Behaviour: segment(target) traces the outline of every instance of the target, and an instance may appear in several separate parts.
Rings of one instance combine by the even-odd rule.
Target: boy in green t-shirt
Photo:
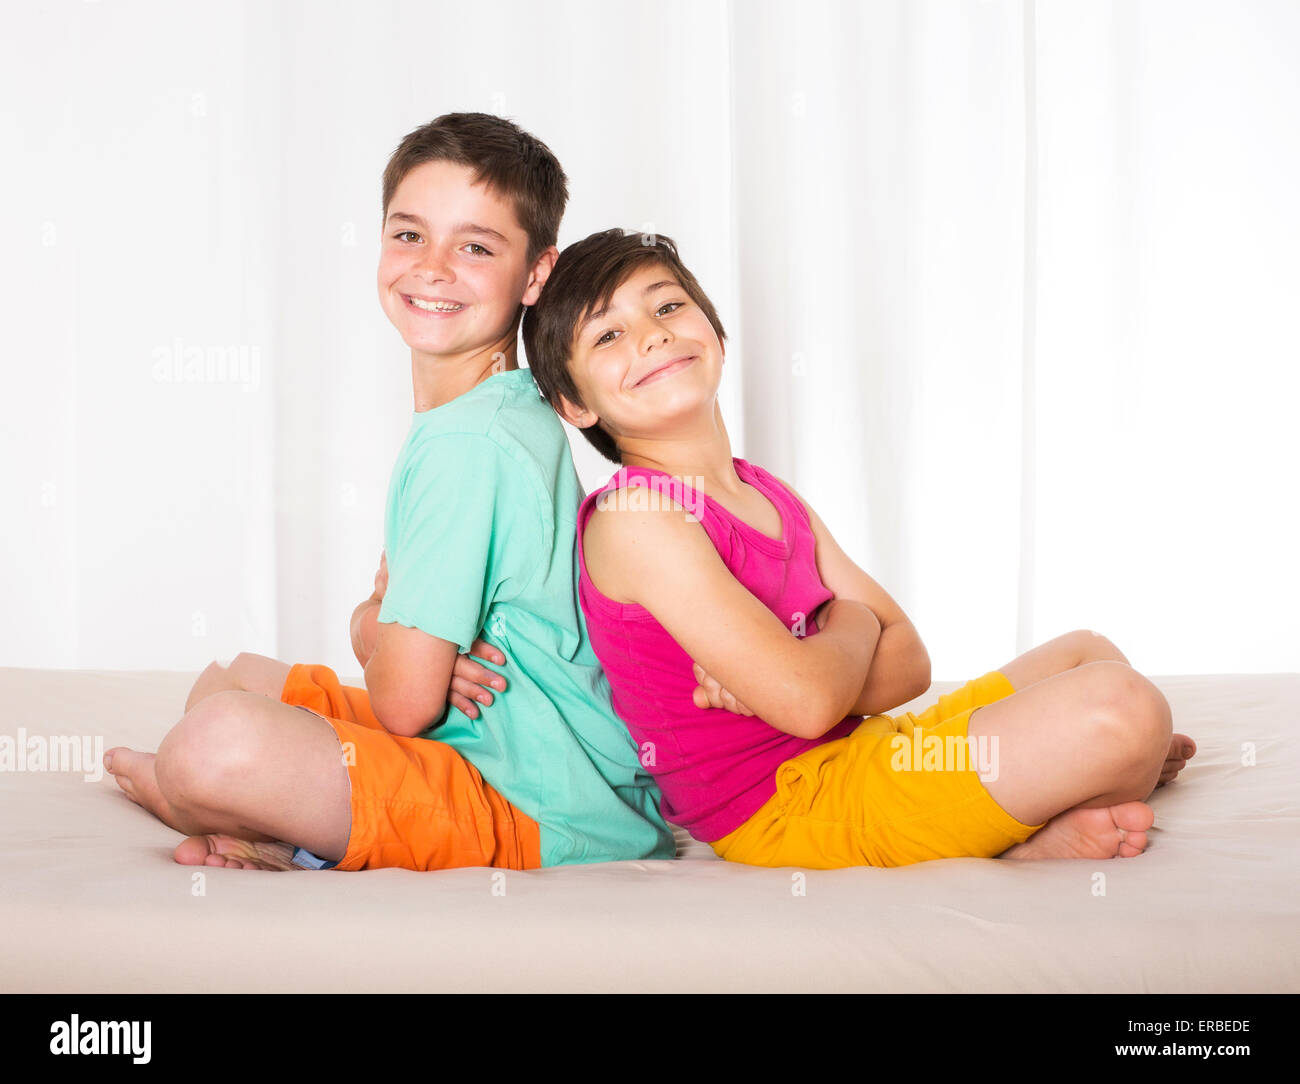
[[[507,120],[484,114],[447,114],[407,135],[384,172],[384,229],[378,280],[381,305],[411,350],[415,415],[390,480],[384,551],[373,594],[352,615],[352,645],[365,671],[365,689],[343,687],[328,666],[290,665],[252,654],[206,669],[155,756],[118,747],[105,754],[106,767],[129,796],[187,837],[174,851],[178,863],[260,869],[495,866],[512,868],[673,856],[673,838],[658,811],[659,792],[611,705],[608,684],[591,648],[576,592],[576,511],[583,497],[562,426],[515,357],[522,308],[534,303],[557,255],[555,242],[568,191],[563,171],[548,148]]]

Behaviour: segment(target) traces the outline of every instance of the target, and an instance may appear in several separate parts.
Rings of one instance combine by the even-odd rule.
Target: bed
[[[1178,780],[1152,797],[1158,820],[1147,853],[1133,860],[1014,862],[956,858],[897,869],[810,871],[752,868],[723,863],[706,847],[678,834],[678,858],[504,873],[485,869],[274,874],[179,866],[170,855],[180,837],[127,799],[107,774],[96,781],[71,770],[18,770],[17,740],[54,750],[54,736],[91,736],[152,751],[176,719],[195,673],[0,670],[9,756],[0,775],[4,843],[0,847],[0,992],[199,992],[742,991],[1231,993],[1300,991],[1300,742],[1300,674],[1154,677],[1173,705],[1176,727],[1197,739],[1200,752]],[[906,709],[918,710],[960,683],[938,682]]]

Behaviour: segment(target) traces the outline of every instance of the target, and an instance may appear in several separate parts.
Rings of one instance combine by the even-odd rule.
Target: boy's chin
[[[716,394],[711,396],[689,397],[677,397],[665,403],[651,416],[643,413],[638,416],[625,418],[621,431],[634,433],[643,439],[673,439],[683,425],[692,426],[697,422],[711,420],[715,412]]]
[[[433,357],[450,356],[464,354],[464,350],[458,348],[456,342],[450,339],[433,339],[427,336],[402,335],[403,340],[406,345],[413,353]]]
[[[409,318],[391,321],[406,345],[412,350],[431,355],[464,353],[470,346],[465,342],[466,336],[464,327],[443,326],[427,327],[417,324],[413,326]]]

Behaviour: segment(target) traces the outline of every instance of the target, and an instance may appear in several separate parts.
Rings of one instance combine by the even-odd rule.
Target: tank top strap
[[[735,463],[742,478],[748,470],[751,482],[756,481],[762,483],[757,487],[763,490],[778,507],[778,511],[789,514],[811,528],[811,520],[803,504],[787,486],[765,469],[742,459],[736,458]]]
[[[701,524],[716,547],[720,549],[727,538],[730,528],[702,493],[680,479],[657,469],[634,465],[626,465],[620,467],[601,488],[588,496],[580,509],[578,529],[582,530],[591,511],[600,497],[607,492],[637,488],[648,489],[649,508],[669,508],[669,500],[685,509],[688,518]]]

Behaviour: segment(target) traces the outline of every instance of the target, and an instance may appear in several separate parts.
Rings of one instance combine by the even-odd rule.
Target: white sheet
[[[1176,727],[1198,739],[1199,753],[1180,779],[1151,799],[1158,818],[1147,853],[1134,860],[1019,863],[957,858],[902,868],[802,872],[751,868],[721,862],[708,848],[680,836],[676,861],[618,863],[505,874],[505,896],[493,894],[493,871],[310,873],[289,875],[204,869],[205,895],[194,895],[193,870],[171,861],[178,835],[126,799],[107,775],[97,783],[67,772],[0,771],[0,991],[80,992],[193,991],[596,991],[1193,992],[1300,991],[1300,788],[1300,674],[1155,678],[1173,705]],[[195,674],[0,670],[1,734],[88,735],[152,751],[177,717]],[[938,682],[908,708],[916,711],[959,684]],[[1244,742],[1255,743],[1256,765],[1241,764]],[[1105,896],[1094,894],[1094,874],[1105,873]]]

